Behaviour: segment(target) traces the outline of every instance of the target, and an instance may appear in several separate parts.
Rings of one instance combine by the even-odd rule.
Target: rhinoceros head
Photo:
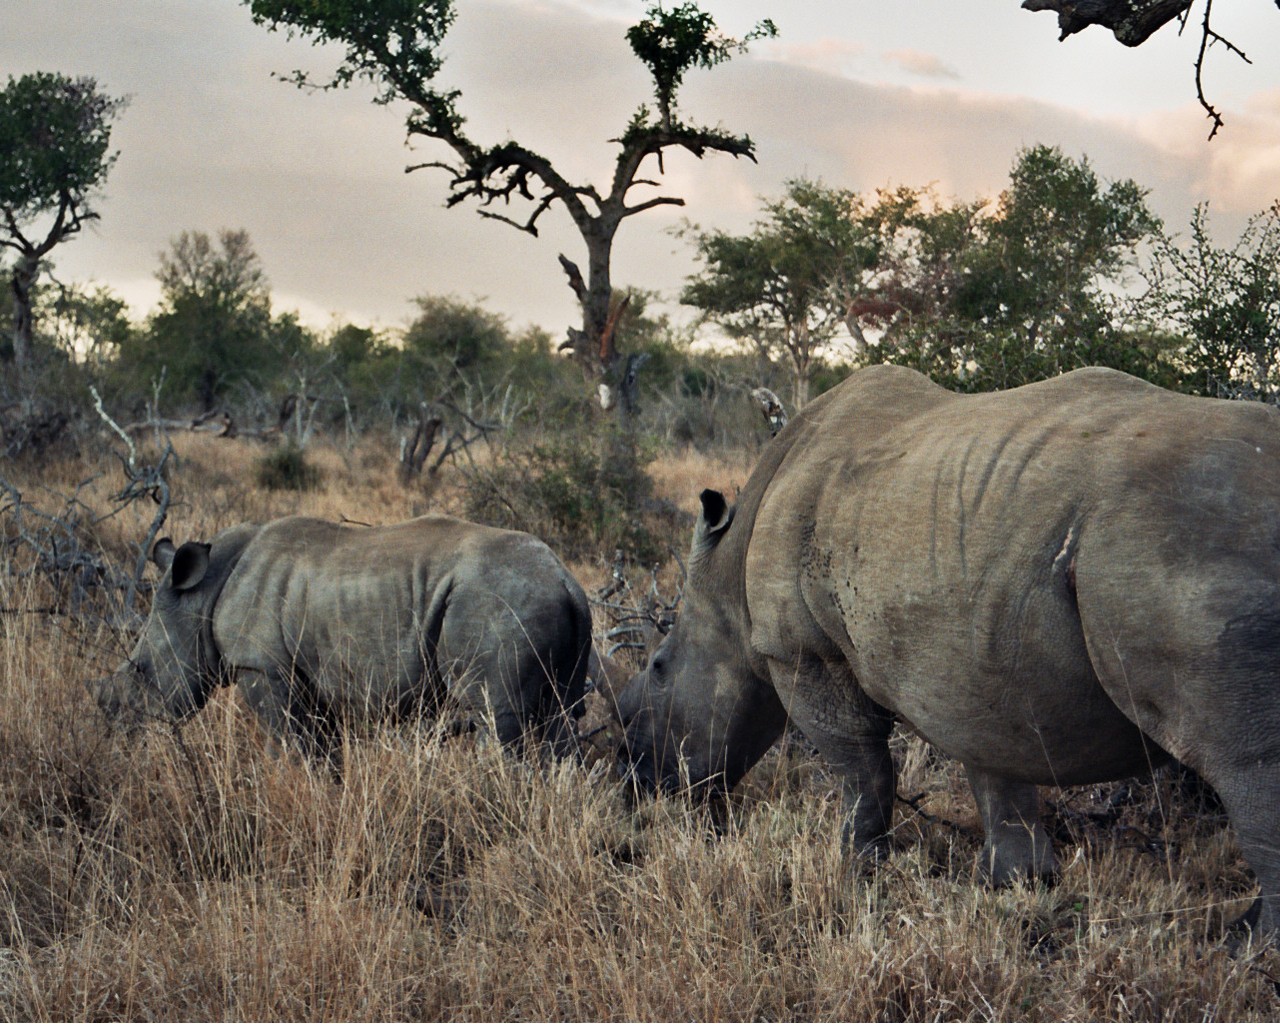
[[[163,572],[146,625],[129,658],[112,675],[86,684],[108,719],[131,728],[147,718],[178,722],[204,707],[217,680],[216,656],[210,633],[211,612],[217,589],[210,581],[210,545],[191,541],[177,548],[166,538],[156,543],[151,558]]]
[[[786,717],[772,687],[753,669],[749,655],[740,548],[726,542],[734,521],[734,510],[719,492],[708,490],[701,494],[702,510],[695,530],[682,611],[678,622],[653,655],[647,668],[632,678],[617,701],[626,736],[619,754],[622,770],[643,788],[673,790],[685,785],[702,792],[730,789],[778,736]]]

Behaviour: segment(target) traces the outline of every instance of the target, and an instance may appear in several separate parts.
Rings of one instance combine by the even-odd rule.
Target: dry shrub
[[[590,767],[518,761],[477,736],[449,737],[430,723],[378,727],[347,738],[342,783],[292,757],[272,757],[235,691],[225,691],[180,731],[153,725],[131,739],[107,732],[79,683],[110,668],[128,641],[85,621],[35,615],[36,595],[6,575],[0,661],[0,1019],[731,1019],[1000,1020],[1275,1019],[1280,961],[1269,949],[1228,956],[1221,943],[1222,921],[1243,909],[1252,885],[1229,830],[1166,779],[1132,789],[1126,802],[1110,787],[1055,795],[1048,821],[1058,834],[1064,871],[1059,884],[991,891],[977,881],[977,818],[957,767],[914,739],[895,740],[903,793],[890,859],[874,869],[847,863],[841,855],[839,781],[798,736],[768,754],[718,815],[670,798],[630,805],[607,760]],[[410,498],[383,487],[377,463],[325,451],[326,491],[305,495],[266,495],[242,482],[256,450],[250,442],[199,439],[187,450],[173,534],[209,535],[249,512],[359,510],[370,522],[398,519]],[[729,488],[738,469],[657,463],[658,481],[705,475]]]
[[[268,490],[312,491],[318,489],[322,480],[322,472],[309,461],[304,450],[292,442],[288,442],[260,456],[256,466],[256,478],[258,485]]]
[[[645,468],[651,457],[637,446],[634,439],[613,431],[600,438],[575,434],[544,437],[533,443],[494,451],[487,465],[472,464],[466,474],[464,514],[468,519],[504,528],[524,530],[540,537],[564,558],[577,559],[592,557],[606,560],[619,548],[647,564],[666,558],[665,546],[657,534],[662,525],[671,525],[670,511],[652,499],[652,484]]]

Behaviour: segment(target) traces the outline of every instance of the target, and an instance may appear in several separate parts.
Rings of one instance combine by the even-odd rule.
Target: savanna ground
[[[901,773],[894,856],[873,871],[841,861],[838,782],[797,738],[786,740],[753,771],[717,820],[675,798],[630,807],[600,732],[586,765],[519,762],[475,736],[447,737],[430,723],[375,728],[347,739],[343,782],[294,759],[273,757],[232,690],[179,730],[155,725],[131,739],[109,732],[80,684],[115,667],[132,639],[94,608],[71,614],[42,574],[26,575],[26,548],[10,544],[0,577],[0,1019],[943,1019],[1275,1019],[1280,1012],[1280,957],[1267,950],[1226,951],[1222,924],[1245,909],[1253,883],[1222,817],[1196,791],[1169,774],[1140,783],[1047,793],[1047,815],[1064,867],[1059,884],[991,891],[977,881],[978,817],[957,769],[915,738],[896,741]],[[447,465],[433,493],[399,487],[391,442],[311,449],[323,485],[311,492],[265,491],[253,482],[257,442],[185,436],[170,475],[176,501],[164,531],[180,542],[240,521],[297,512],[377,523],[460,506],[458,473]],[[5,472],[30,504],[56,513],[69,495],[98,510],[123,483],[117,459],[85,453]],[[649,467],[658,496],[691,513],[702,485],[732,490],[746,479],[751,460],[668,454]],[[153,513],[141,502],[79,534],[112,564],[131,566]],[[591,594],[610,579],[603,559],[570,564]],[[670,543],[683,551],[686,532],[672,523]],[[2,525],[12,541],[18,529],[10,513]]]

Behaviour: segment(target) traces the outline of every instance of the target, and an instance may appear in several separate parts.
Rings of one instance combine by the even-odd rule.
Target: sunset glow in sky
[[[1280,17],[1272,0],[1235,0],[1215,6],[1215,26],[1254,60],[1249,66],[1220,47],[1210,54],[1205,87],[1228,121],[1213,143],[1195,96],[1193,66],[1200,32],[1168,25],[1142,48],[1126,49],[1097,27],[1059,44],[1054,16],[1021,11],[1016,0],[707,0],[723,30],[739,36],[761,17],[773,18],[781,34],[727,65],[691,75],[680,102],[687,118],[752,136],[759,164],[718,156],[668,158],[663,193],[685,197],[684,209],[659,208],[624,223],[615,246],[615,282],[675,294],[694,266],[689,247],[670,232],[682,219],[733,231],[748,228],[762,197],[779,195],[786,179],[802,175],[858,190],[932,183],[941,195],[967,199],[998,194],[1019,149],[1043,142],[1090,161],[1104,180],[1131,177],[1151,190],[1150,204],[1172,229],[1185,230],[1194,204],[1208,200],[1215,225],[1226,239],[1280,196]],[[296,310],[318,327],[337,317],[392,327],[405,322],[413,296],[436,292],[482,301],[519,326],[534,322],[559,335],[577,316],[555,254],[580,259],[578,238],[562,212],[547,214],[538,240],[479,217],[469,208],[443,209],[446,180],[438,171],[403,172],[405,165],[444,156],[426,145],[405,149],[402,107],[374,107],[371,87],[311,95],[272,79],[272,72],[332,69],[336,57],[253,25],[247,8],[232,0],[6,0],[0,71],[6,77],[40,69],[95,77],[107,94],[131,97],[112,138],[120,152],[95,226],[54,253],[59,279],[107,284],[144,312],[155,301],[158,254],[182,230],[248,229],[271,282],[277,311]],[[568,177],[604,183],[612,167],[614,138],[650,90],[622,34],[645,10],[640,0],[461,0],[442,82],[459,87],[471,137],[487,145],[511,137],[547,155]]]

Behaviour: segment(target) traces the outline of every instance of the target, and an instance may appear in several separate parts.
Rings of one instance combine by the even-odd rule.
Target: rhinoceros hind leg
[[[1224,945],[1233,954],[1241,953],[1251,941],[1257,943],[1274,942],[1276,933],[1277,909],[1273,907],[1269,912],[1267,905],[1276,901],[1265,901],[1258,896],[1244,913],[1226,925]]]
[[[1051,879],[1056,876],[1057,867],[1051,839],[1039,820],[1039,796],[1035,785],[1007,780],[966,765],[969,781],[982,819],[985,835],[981,865],[984,872],[995,886],[1003,886],[1017,879]]]
[[[582,714],[581,701],[582,680],[585,674],[585,653],[560,651],[522,639],[502,646],[479,665],[485,685],[483,698],[494,716],[496,732],[504,746],[516,753],[524,752],[527,739],[538,738],[558,757],[578,757],[576,719]],[[573,657],[580,657],[582,664],[579,668],[571,662]]]
[[[1276,942],[1280,936],[1280,828],[1275,809],[1280,787],[1280,766],[1268,764],[1265,757],[1253,752],[1229,767],[1225,766],[1226,756],[1220,756],[1215,764],[1204,764],[1202,772],[1225,804],[1242,852],[1258,881],[1259,896],[1244,915],[1229,925],[1229,929],[1242,937],[1249,932],[1258,940]]]

